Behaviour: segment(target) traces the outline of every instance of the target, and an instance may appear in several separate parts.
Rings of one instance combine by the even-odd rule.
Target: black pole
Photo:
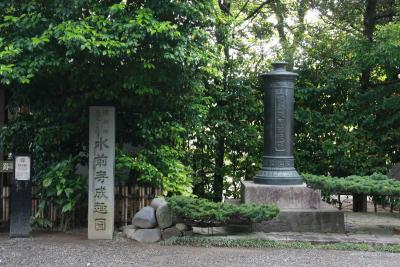
[[[11,203],[10,232],[10,237],[29,237],[31,229],[30,224],[31,211],[32,201],[32,195],[31,172],[32,164],[31,159],[29,155],[20,156],[14,154],[14,171],[12,188],[11,195]],[[25,176],[19,175],[17,170],[21,170],[27,175]],[[20,158],[24,158],[20,161],[18,159]]]
[[[294,104],[294,85],[297,74],[295,73],[286,71],[287,62],[278,62],[273,64],[273,71],[261,75],[262,83],[262,87],[264,91],[264,152],[262,168],[255,176],[254,182],[259,184],[278,185],[299,185],[303,184],[303,179],[298,173],[294,167],[293,146],[293,126]]]

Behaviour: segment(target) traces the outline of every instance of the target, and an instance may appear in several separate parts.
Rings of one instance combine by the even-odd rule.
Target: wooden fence
[[[150,204],[151,201],[154,197],[162,194],[161,190],[153,187],[137,186],[117,186],[115,189],[115,225],[120,226],[129,224],[134,214],[142,208]],[[10,198],[11,186],[2,186],[0,194],[1,205],[0,220],[0,226],[7,227],[9,223],[11,210],[10,203]],[[53,226],[57,226],[60,218],[60,210],[51,200],[49,206],[40,214],[40,218],[44,218],[51,222]],[[83,226],[87,225],[87,201],[86,205],[82,205],[75,210],[71,224],[73,226]],[[39,209],[39,200],[36,195],[32,195],[32,215],[36,214]]]

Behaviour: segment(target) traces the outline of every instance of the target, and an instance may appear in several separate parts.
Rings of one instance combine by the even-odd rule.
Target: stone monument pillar
[[[285,71],[286,62],[278,62],[273,64],[273,71],[261,75],[264,94],[264,146],[262,168],[256,175],[253,181],[242,181],[241,194],[242,202],[246,203],[267,204],[276,204],[281,211],[278,217],[269,222],[254,225],[253,229],[260,231],[291,231],[344,232],[344,217],[343,212],[337,210],[322,202],[320,191],[307,188],[302,178],[296,170],[294,164],[293,147],[294,86],[297,73]]]
[[[91,106],[89,113],[89,176],[88,199],[88,239],[112,239],[114,230],[114,210],[115,206],[114,199],[114,178],[115,156],[115,108],[104,106]]]

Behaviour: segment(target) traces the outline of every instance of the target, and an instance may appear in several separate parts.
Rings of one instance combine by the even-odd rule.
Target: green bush
[[[175,196],[168,198],[168,205],[178,217],[195,222],[214,224],[228,224],[237,221],[258,222],[269,220],[277,216],[279,209],[274,205],[266,205],[248,204],[234,205],[227,203],[217,203],[204,199],[180,196]]]
[[[44,172],[43,179],[39,187],[39,210],[33,217],[33,225],[44,228],[54,226],[47,220],[42,218],[41,215],[46,208],[53,202],[57,208],[61,209],[60,230],[66,231],[71,221],[74,210],[80,205],[81,205],[87,194],[87,181],[86,177],[76,174],[76,167],[78,158],[70,156],[69,158],[51,166]]]
[[[319,189],[325,194],[352,194],[356,193],[377,196],[400,196],[400,181],[397,181],[390,179],[385,175],[377,173],[375,173],[369,176],[358,176],[354,175],[342,178],[337,177],[316,175],[308,174],[302,174],[308,186],[315,189]]]
[[[184,165],[181,159],[183,156],[179,151],[167,146],[162,146],[154,151],[146,150],[142,150],[134,156],[129,155],[120,150],[117,150],[116,165],[116,177],[119,181],[128,180],[129,178],[123,176],[123,171],[126,170],[134,172],[139,183],[147,185],[151,185],[160,188],[165,196],[176,194],[188,196],[192,194],[192,169],[189,167]]]

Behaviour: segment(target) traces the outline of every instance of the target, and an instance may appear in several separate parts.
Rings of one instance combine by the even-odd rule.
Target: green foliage
[[[333,194],[351,194],[355,193],[371,195],[378,196],[400,196],[400,181],[393,180],[384,175],[377,173],[375,173],[369,176],[358,176],[354,175],[343,178],[319,175],[303,174],[303,176],[308,186],[313,188],[322,190],[324,195]]]
[[[32,154],[34,161],[35,181],[42,185],[43,169],[63,161],[69,155],[86,155],[88,147],[88,105],[112,105],[116,107],[117,115],[116,143],[121,147],[126,143],[142,150],[130,159],[119,157],[117,167],[124,165],[135,174],[124,179],[132,179],[162,187],[167,194],[179,193],[190,194],[192,175],[188,145],[193,138],[194,130],[200,128],[208,108],[208,99],[204,94],[206,81],[211,74],[217,72],[215,66],[216,58],[209,31],[213,26],[213,0],[185,1],[170,1],[146,0],[115,4],[115,1],[60,1],[44,4],[40,1],[1,1],[0,6],[0,86],[7,91],[9,109],[12,115],[9,122],[0,132],[0,146],[5,153],[18,151]],[[30,109],[24,115],[18,111]]]
[[[348,243],[318,244],[314,244],[310,242],[290,241],[289,242],[264,239],[254,239],[248,238],[244,239],[234,238],[236,239],[217,237],[197,237],[186,236],[182,237],[173,237],[161,243],[164,245],[178,245],[183,246],[206,247],[227,247],[250,248],[265,248],[288,249],[324,249],[328,250],[359,251],[400,253],[400,245],[387,244],[370,244]]]
[[[258,87],[258,72],[262,70],[261,66],[264,62],[257,42],[264,42],[270,38],[271,34],[268,26],[263,25],[264,17],[256,16],[250,20],[244,20],[259,5],[253,1],[239,1],[222,1],[227,5],[223,7],[215,5],[216,12],[215,16],[216,24],[211,33],[216,42],[218,61],[216,65],[218,71],[209,77],[206,84],[207,91],[205,93],[208,98],[208,111],[205,115],[202,127],[196,129],[191,149],[192,155],[192,165],[195,172],[194,193],[202,197],[219,201],[222,196],[240,198],[240,180],[245,179],[251,179],[259,167],[262,143],[262,92]],[[261,29],[265,29],[264,34],[258,34],[258,39],[254,38],[256,33],[260,33]]]
[[[390,165],[399,161],[399,142],[400,132],[397,126],[400,121],[399,88],[399,64],[400,56],[398,50],[399,18],[376,19],[371,36],[367,36],[364,22],[369,20],[366,6],[369,1],[355,3],[351,1],[342,1],[337,5],[328,1],[317,3],[317,9],[322,13],[332,13],[329,18],[325,17],[308,29],[308,36],[303,43],[303,56],[298,59],[299,79],[296,95],[296,157],[299,169],[304,172],[344,177],[352,174],[369,175],[375,172],[385,173]],[[398,3],[382,1],[378,1],[375,11],[378,17],[398,8]],[[347,8],[355,5],[359,8]]]
[[[167,199],[168,205],[177,216],[186,219],[208,223],[218,222],[227,224],[236,219],[242,219],[254,222],[259,222],[269,220],[277,216],[279,209],[273,205],[264,205],[248,204],[234,205],[227,203],[216,203],[205,199],[179,196],[174,196]]]
[[[343,177],[353,174],[369,175],[375,172],[386,172],[390,164],[400,161],[400,130],[399,43],[400,25],[398,16],[390,15],[400,8],[397,1],[377,1],[376,16],[369,19],[365,13],[367,1],[272,1],[261,5],[256,1],[216,1],[212,0],[180,1],[145,0],[141,1],[58,1],[50,3],[34,0],[0,1],[0,84],[7,92],[7,105],[12,115],[8,124],[0,130],[0,147],[5,153],[14,152],[31,153],[34,159],[35,181],[42,182],[41,170],[62,161],[70,155],[86,154],[87,150],[88,130],[88,105],[114,105],[117,111],[117,145],[131,144],[138,154],[117,157],[118,179],[122,182],[138,181],[162,187],[167,194],[190,194],[192,184],[194,194],[218,201],[222,196],[240,198],[240,180],[252,178],[261,164],[263,127],[262,92],[259,88],[258,75],[268,70],[271,61],[284,58],[299,75],[296,91],[295,124],[295,154],[297,166],[302,172]],[[370,36],[366,36],[367,21],[376,21]],[[308,20],[316,14],[314,22]]]
[[[237,238],[233,239],[229,238],[213,237],[197,237],[185,236],[183,237],[173,237],[167,240],[162,243],[164,245],[179,245],[183,246],[204,247],[227,247],[250,248],[273,248],[296,249],[311,249],[315,247],[309,242],[285,242],[265,239]]]
[[[177,194],[186,196],[191,195],[192,189],[192,170],[181,162],[182,154],[168,146],[160,146],[162,147],[154,151],[143,150],[133,157],[126,154],[121,151],[118,152],[116,160],[117,178],[122,174],[118,170],[122,171],[131,170],[135,175],[135,177],[139,183],[156,186],[161,189],[165,195],[170,195]]]
[[[71,219],[72,213],[77,207],[81,205],[86,196],[87,192],[86,188],[87,184],[87,179],[76,173],[77,157],[71,157],[47,168],[43,175],[43,179],[39,187],[39,210],[34,216],[34,224],[43,227],[48,227],[52,225],[40,216],[48,206],[50,202],[53,202],[57,208],[61,210],[60,229],[65,231],[68,227]]]

